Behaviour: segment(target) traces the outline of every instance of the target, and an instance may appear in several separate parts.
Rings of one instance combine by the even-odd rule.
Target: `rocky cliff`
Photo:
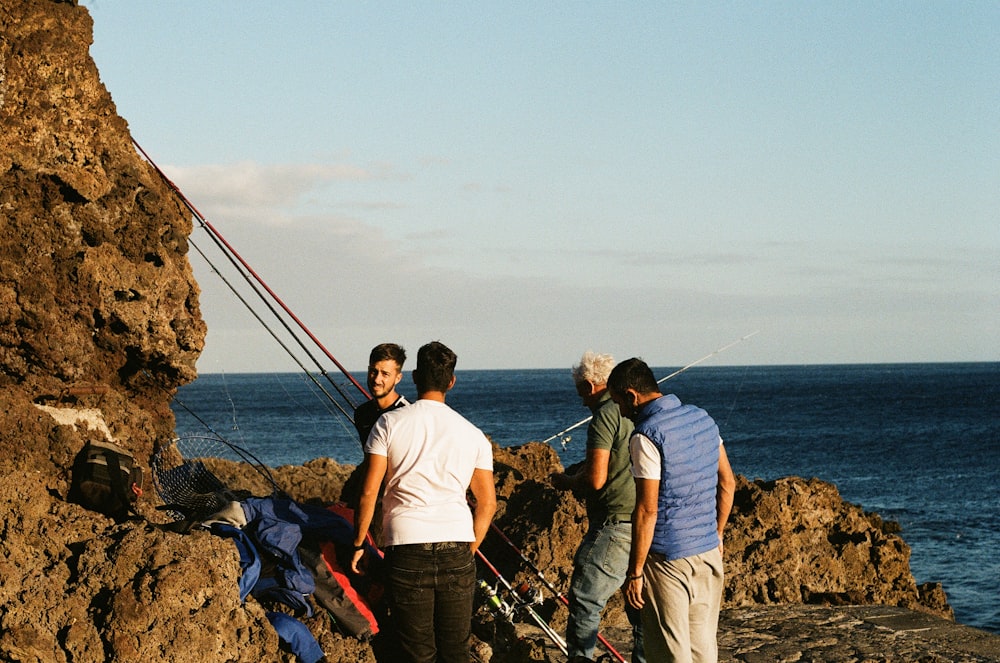
[[[110,439],[133,451],[145,464],[159,441],[171,439],[174,423],[168,402],[177,385],[192,380],[206,330],[198,308],[198,290],[186,257],[191,222],[176,199],[132,147],[126,122],[119,117],[88,53],[93,26],[86,10],[72,3],[37,0],[0,0],[0,404],[0,659],[21,661],[180,660],[271,660],[278,641],[256,606],[241,606],[232,584],[239,571],[230,543],[169,536],[134,524],[118,525],[66,501],[71,461],[86,441]]]
[[[57,0],[0,0],[0,451],[0,660],[53,662],[157,659],[165,662],[289,660],[258,602],[238,600],[239,557],[233,544],[200,530],[183,536],[154,526],[166,520],[151,489],[139,502],[143,520],[118,523],[67,500],[72,459],[88,440],[112,440],[134,452],[148,473],[151,454],[174,433],[169,401],[178,386],[193,379],[206,330],[198,309],[198,292],[186,256],[191,217],[133,148],[126,122],[119,117],[88,53],[92,24],[86,9]],[[833,486],[814,480],[785,479],[772,482],[741,482],[726,546],[728,607],[782,603],[879,603],[950,615],[940,586],[917,587],[908,568],[908,548],[891,526],[840,499]],[[560,588],[566,587],[572,554],[586,523],[582,505],[572,496],[551,491],[545,478],[560,465],[552,449],[536,444],[496,452],[501,529]],[[351,468],[319,459],[300,468],[282,468],[274,473],[281,487],[301,501],[335,500]],[[476,623],[479,651],[495,660],[543,660],[548,655],[524,639],[501,637],[507,627],[480,613]],[[331,660],[375,660],[372,647],[336,634],[328,618],[321,615],[307,622]],[[507,576],[539,585],[507,543],[492,537],[484,549]],[[252,471],[234,465],[225,476],[232,486],[265,495],[269,490]],[[562,631],[566,614],[550,597],[539,609]],[[610,629],[623,623],[619,598],[606,614]]]

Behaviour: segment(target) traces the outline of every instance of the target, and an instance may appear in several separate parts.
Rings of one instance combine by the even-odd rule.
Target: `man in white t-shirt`
[[[484,538],[496,509],[491,443],[480,430],[444,403],[447,392],[455,385],[456,354],[438,341],[420,347],[413,376],[419,398],[411,405],[384,413],[375,424],[365,446],[366,469],[356,516],[352,570],[360,574],[365,540],[384,478],[383,529],[389,585],[389,603],[403,655],[410,661],[470,661],[469,643],[476,572],[474,554]],[[470,509],[466,490],[475,498]]]

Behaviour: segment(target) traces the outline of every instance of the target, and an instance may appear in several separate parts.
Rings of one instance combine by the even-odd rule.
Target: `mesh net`
[[[151,459],[151,472],[156,491],[168,508],[168,512],[177,520],[194,516],[207,516],[217,512],[234,499],[233,492],[210,468],[219,459],[238,462],[242,460],[227,443],[217,437],[203,436],[185,436],[174,439],[168,444],[161,447]]]

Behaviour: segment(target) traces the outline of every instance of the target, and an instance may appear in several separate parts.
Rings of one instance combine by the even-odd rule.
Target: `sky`
[[[91,55],[132,136],[335,358],[350,370],[363,370],[373,344],[399,341],[414,357],[420,344],[439,339],[458,353],[460,368],[569,368],[586,349],[644,358],[653,366],[681,366],[754,333],[709,361],[721,365],[1000,361],[1000,2],[509,2],[505,3],[81,0],[95,22]],[[198,372],[293,371],[296,365],[199,255],[191,254],[209,332]],[[203,228],[191,236],[215,267],[226,264]]]

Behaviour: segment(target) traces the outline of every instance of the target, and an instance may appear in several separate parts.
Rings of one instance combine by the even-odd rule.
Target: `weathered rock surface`
[[[811,605],[787,605],[779,607],[750,607],[725,610],[720,619],[720,663],[771,663],[777,661],[811,661],[817,663],[842,663],[848,661],[946,663],[980,663],[1000,660],[1000,638],[980,630],[959,625],[928,614],[891,606],[849,606],[837,608]]]
[[[234,582],[240,572],[230,544],[203,533],[183,538],[133,524],[119,524],[66,501],[71,461],[87,439],[114,439],[146,463],[158,441],[171,439],[174,423],[168,400],[177,386],[192,379],[206,330],[198,308],[198,292],[186,255],[191,222],[176,198],[133,149],[125,120],[119,117],[88,53],[93,28],[87,11],[70,3],[41,0],[0,0],[0,404],[0,660],[47,662],[159,659],[169,661],[273,660],[278,641],[258,604],[241,605]]]
[[[800,661],[814,663],[985,663],[1000,660],[1000,637],[921,612],[890,606],[849,606],[835,607],[812,605],[786,604],[724,609],[721,614],[719,628],[719,663],[768,663]],[[605,628],[605,636],[615,644],[621,643],[619,650],[627,660],[630,652],[627,632],[619,628]],[[558,656],[550,646],[546,651],[551,660],[558,660]],[[601,661],[606,661],[610,655],[602,652]]]
[[[186,258],[191,222],[178,200],[133,149],[125,121],[119,117],[90,57],[91,19],[84,8],[55,0],[0,0],[0,471],[0,660],[58,662],[158,660],[163,662],[290,661],[256,600],[238,600],[239,557],[232,543],[198,530],[182,535],[155,527],[166,520],[151,489],[139,502],[145,521],[116,522],[68,501],[71,461],[86,441],[110,439],[133,451],[147,471],[155,448],[173,436],[174,421],[168,404],[177,386],[192,380],[206,330],[198,308],[198,291]],[[935,643],[871,624],[880,615],[951,616],[940,586],[917,587],[908,569],[909,549],[891,526],[840,499],[830,484],[796,479],[752,483],[742,479],[726,544],[727,583],[722,642],[728,660],[1000,660],[996,658],[947,658],[962,648],[934,650]],[[586,526],[583,505],[573,496],[550,490],[546,477],[560,466],[551,447],[534,444],[497,451],[498,526],[558,589],[567,587],[572,555]],[[559,660],[548,643],[526,623],[513,626],[482,611],[476,617],[477,655],[491,661]],[[353,468],[322,458],[300,467],[277,468],[272,474],[283,489],[300,501],[325,502],[336,498]],[[337,634],[325,614],[306,621],[330,660],[375,661],[372,646]],[[483,550],[508,578],[538,587],[540,583],[510,546],[493,534]],[[252,468],[222,463],[217,472],[229,486],[265,496],[271,488]],[[606,611],[607,632],[627,651],[620,597]],[[550,598],[536,608],[559,632],[565,627],[565,611]],[[908,648],[896,658],[867,654],[902,643]],[[903,607],[869,609],[828,607],[854,603]],[[850,652],[849,658],[823,658],[823,651]]]

